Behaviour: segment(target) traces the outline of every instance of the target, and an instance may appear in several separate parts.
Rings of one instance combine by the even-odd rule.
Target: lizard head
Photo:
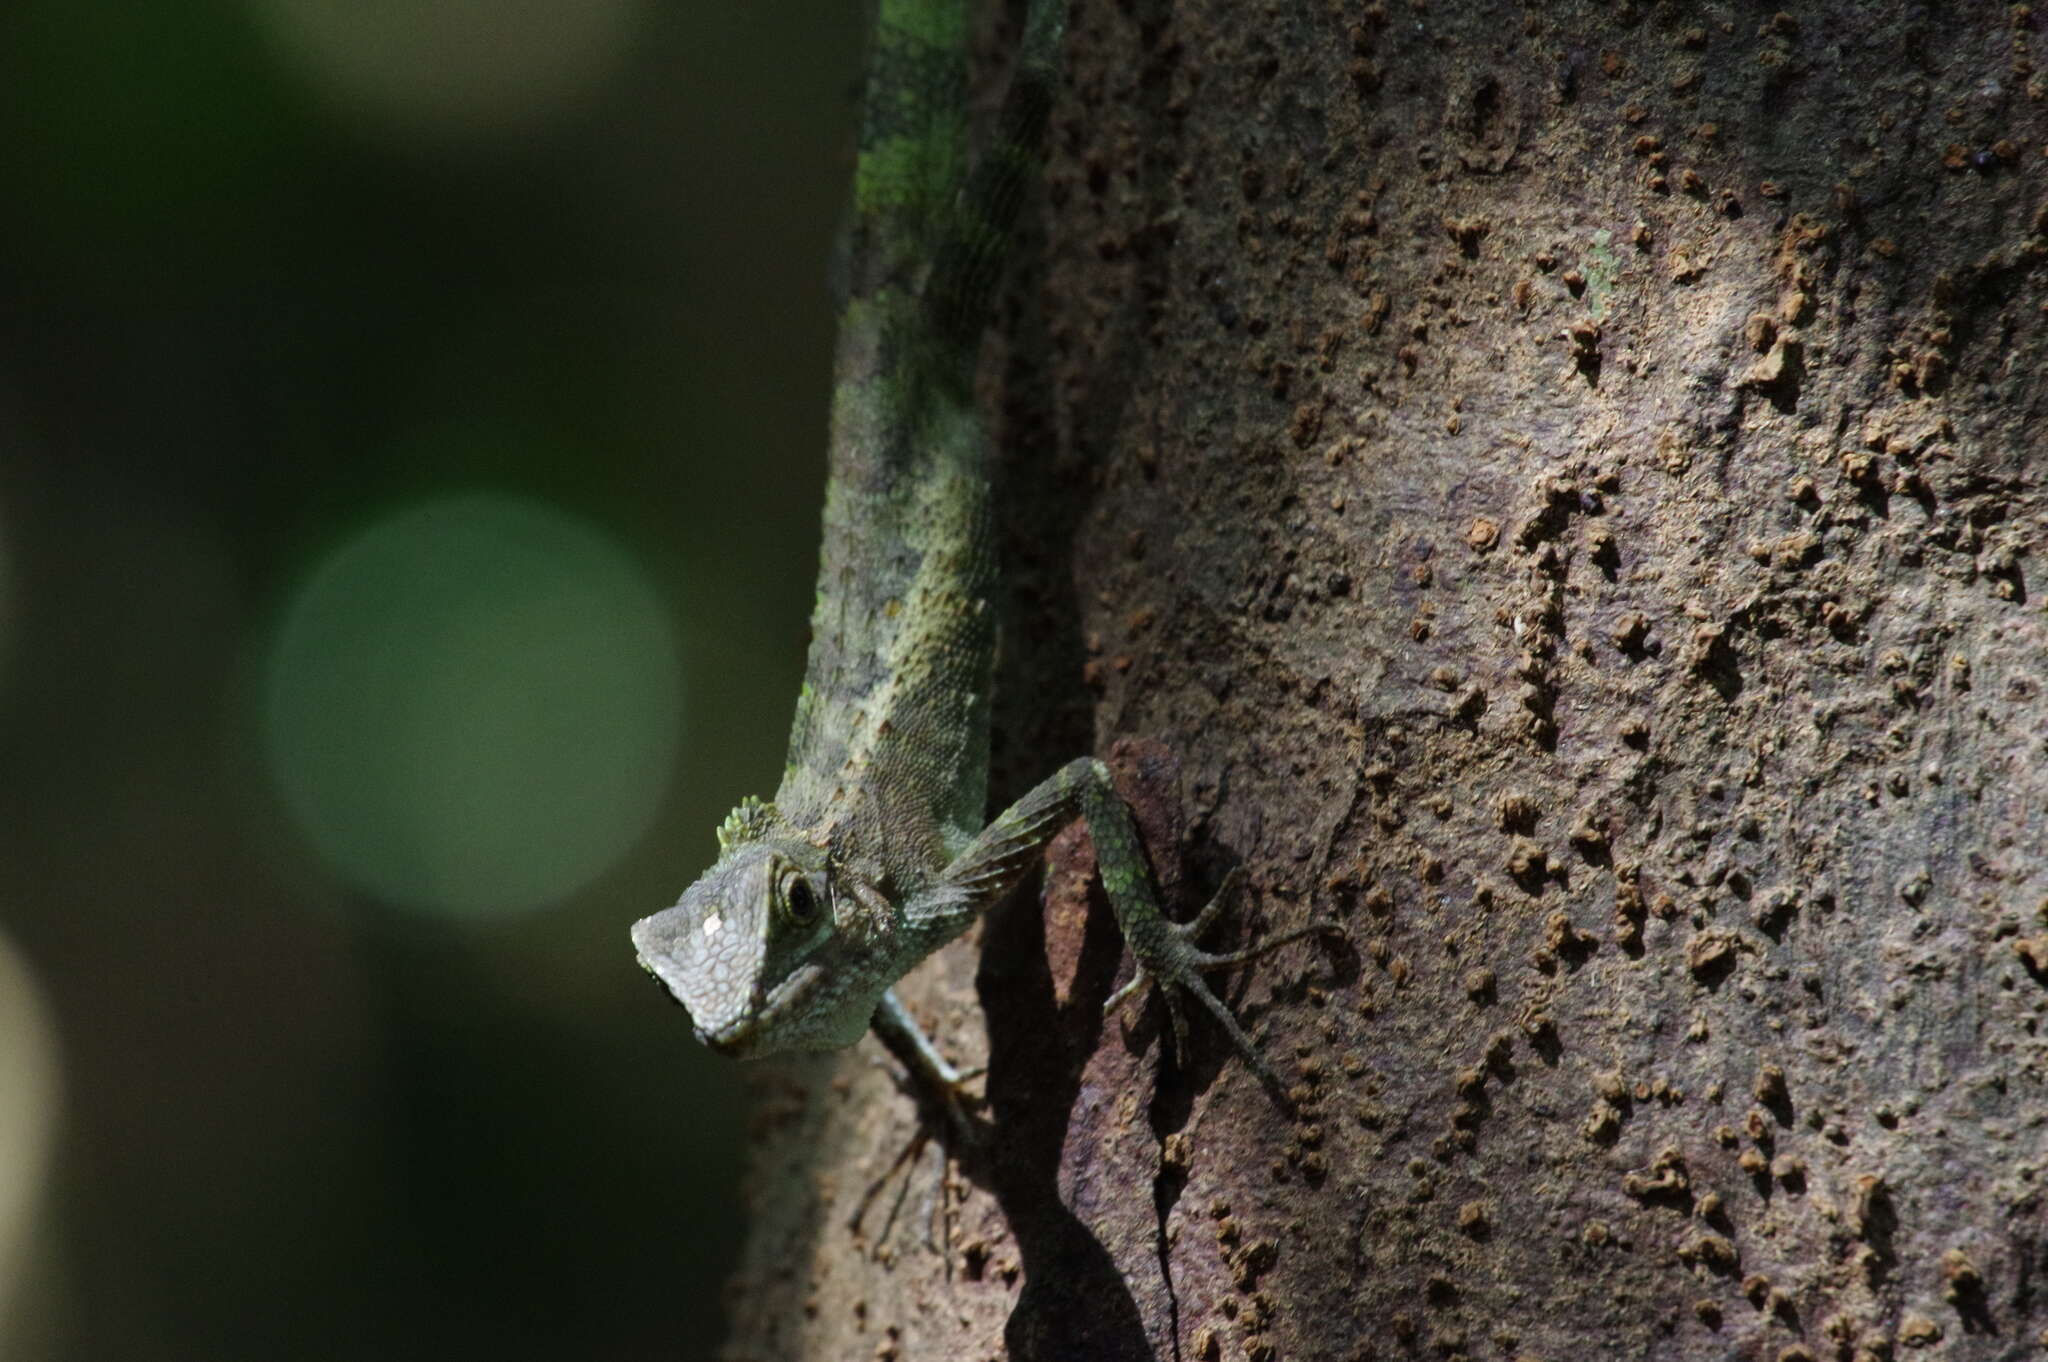
[[[640,962],[690,1014],[698,1039],[722,1053],[741,1058],[789,1050],[833,1049],[851,1043],[867,1026],[874,1000],[835,1008],[823,995],[834,982],[835,896],[825,851],[799,835],[785,835],[771,825],[743,838],[721,836],[725,852],[671,907],[635,923],[631,934]]]

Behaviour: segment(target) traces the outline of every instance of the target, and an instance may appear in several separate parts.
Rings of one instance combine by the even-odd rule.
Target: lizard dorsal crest
[[[765,834],[775,821],[775,806],[752,796],[746,796],[717,829],[717,837],[722,854],[743,843],[755,840]]]

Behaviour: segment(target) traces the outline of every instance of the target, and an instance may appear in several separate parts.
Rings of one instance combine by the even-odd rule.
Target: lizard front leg
[[[1197,943],[1221,910],[1237,876],[1234,871],[1211,902],[1189,923],[1177,923],[1164,916],[1135,825],[1104,764],[1095,758],[1082,758],[1069,763],[1002,813],[942,872],[930,893],[935,916],[978,913],[998,900],[1024,873],[1055,834],[1077,814],[1086,820],[1096,851],[1101,881],[1123,934],[1137,961],[1137,973],[1104,1007],[1111,1013],[1148,981],[1156,985],[1167,1006],[1181,1060],[1189,1053],[1183,998],[1191,996],[1216,1017],[1247,1064],[1277,1095],[1281,1083],[1232,1013],[1201,978],[1204,972],[1243,963],[1289,942],[1317,932],[1343,933],[1334,923],[1318,922],[1270,937],[1247,949],[1220,955],[1202,950]],[[914,900],[909,911],[916,917],[920,905]]]
[[[967,1110],[974,1101],[966,1085],[985,1071],[979,1067],[966,1070],[956,1069],[940,1052],[890,988],[882,996],[871,1022],[871,1030],[903,1067],[912,1092],[938,1109],[963,1147],[973,1142],[974,1132]]]

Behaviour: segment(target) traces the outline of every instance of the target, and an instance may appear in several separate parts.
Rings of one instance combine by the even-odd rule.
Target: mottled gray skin
[[[969,174],[964,102],[968,16],[965,0],[883,0],[870,71],[841,324],[820,571],[809,656],[783,780],[772,805],[746,801],[720,828],[721,858],[670,908],[634,925],[638,958],[688,1010],[703,1042],[736,1057],[846,1047],[872,1023],[923,1078],[947,1088],[959,1081],[888,994],[892,984],[1000,899],[1075,815],[1087,817],[1107,895],[1139,968],[1112,1008],[1149,978],[1160,982],[1184,1053],[1183,993],[1217,1016],[1249,1064],[1274,1085],[1253,1044],[1198,973],[1250,957],[1207,955],[1193,944],[1219,905],[1184,927],[1162,917],[1138,836],[1100,761],[1073,761],[993,821],[985,821],[990,687],[995,645],[987,443],[972,400],[972,374],[1013,206],[1031,169],[1058,73],[1059,4],[1035,4],[994,142]],[[1318,928],[1268,938],[1261,951]]]

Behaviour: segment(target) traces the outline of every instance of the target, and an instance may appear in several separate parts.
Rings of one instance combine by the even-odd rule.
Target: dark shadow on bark
[[[1150,239],[1130,243],[1139,275],[1087,371],[1086,389],[1064,394],[1072,425],[1064,445],[1055,415],[1063,405],[1054,393],[1064,362],[1038,308],[1048,248],[1041,222],[1025,222],[1016,243],[1019,314],[1002,328],[1012,338],[1002,386],[1005,397],[996,494],[1003,511],[1003,639],[994,699],[992,805],[1001,807],[1068,757],[1094,749],[1096,696],[1083,681],[1087,661],[1072,573],[1101,453],[1119,443],[1138,368],[1145,363],[1146,298],[1160,293],[1172,254]],[[1059,1167],[1085,1064],[1102,1037],[1103,1013],[1124,947],[1100,887],[1092,885],[1080,956],[1065,1007],[1055,1005],[1043,918],[1030,885],[987,926],[977,982],[991,1033],[987,1092],[994,1130],[972,1173],[996,1197],[1016,1238],[1026,1280],[1004,1332],[1009,1355],[1029,1362],[1087,1358],[1146,1360],[1152,1356],[1136,1303],[1109,1253],[1060,1199]],[[1135,1040],[1165,1057],[1152,1003],[1132,1007]],[[1199,1074],[1169,1078],[1161,1095],[1184,1123]],[[1164,192],[1164,155],[1147,157],[1148,191],[1156,199]],[[1166,85],[1152,81],[1142,97],[1163,109]],[[1158,31],[1166,8],[1146,5],[1147,26]],[[1202,1055],[1211,1056],[1206,1027],[1195,1032]],[[1167,866],[1162,888],[1172,890],[1178,866]],[[1178,854],[1176,843],[1150,848],[1156,856]],[[1076,182],[1066,192],[1095,193],[1089,182]]]
[[[1068,1003],[1056,1005],[1036,887],[1028,886],[992,919],[986,931],[977,985],[988,1019],[991,1046],[986,1090],[994,1128],[968,1171],[997,1198],[1018,1246],[1025,1282],[1004,1333],[1009,1355],[1023,1362],[1058,1362],[1079,1357],[1150,1362],[1151,1354],[1136,1302],[1109,1252],[1062,1202],[1058,1184],[1061,1156],[1084,1065],[1099,1039],[1102,1011],[1122,954],[1122,943],[1107,912],[1090,914]]]

